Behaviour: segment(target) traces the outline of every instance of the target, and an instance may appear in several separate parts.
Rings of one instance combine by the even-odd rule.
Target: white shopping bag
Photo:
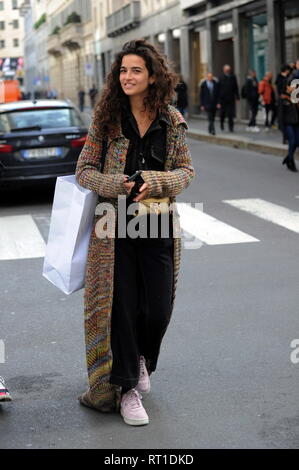
[[[66,294],[70,294],[84,287],[85,274],[89,241],[91,233],[96,204],[99,196],[94,192],[81,187],[77,182],[74,175],[57,177],[56,183],[50,223],[50,227],[42,274],[46,278]]]

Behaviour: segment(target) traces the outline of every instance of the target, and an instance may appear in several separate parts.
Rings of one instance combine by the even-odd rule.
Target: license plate
[[[60,157],[62,153],[61,148],[57,148],[51,147],[53,148],[39,148],[24,150],[22,152],[22,156],[27,159],[52,158],[50,157]]]

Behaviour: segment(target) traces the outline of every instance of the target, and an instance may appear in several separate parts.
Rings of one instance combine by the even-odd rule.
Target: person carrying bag
[[[84,188],[77,183],[75,175],[57,177],[51,215],[49,232],[42,272],[43,276],[63,292],[68,295],[84,287],[87,258],[88,249],[95,209],[98,201],[98,196],[96,192]],[[107,140],[103,139],[103,145],[102,156],[99,170],[102,171],[105,161],[107,146]]]
[[[143,394],[150,391],[150,374],[156,370],[162,340],[170,321],[174,303],[180,261],[181,239],[173,230],[176,218],[175,197],[185,189],[194,177],[194,171],[190,154],[186,141],[186,123],[180,112],[170,105],[178,79],[169,69],[165,59],[152,44],[142,39],[129,41],[116,56],[100,99],[95,108],[87,139],[78,160],[75,177],[81,186],[97,193],[99,197],[90,238],[85,280],[84,307],[86,353],[89,387],[79,398],[81,404],[103,412],[120,412],[126,424],[137,426],[148,424],[149,417],[142,403]],[[104,173],[98,171],[104,135],[109,140]],[[166,215],[169,225],[169,232],[165,237],[162,233],[162,218]],[[139,203],[149,208],[139,215],[135,213]],[[157,236],[151,237],[152,222],[158,226]],[[166,203],[166,214],[154,211]],[[126,210],[124,218],[122,213],[123,201]]]

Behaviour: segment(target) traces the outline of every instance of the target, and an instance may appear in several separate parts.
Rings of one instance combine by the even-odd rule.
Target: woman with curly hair
[[[148,425],[149,419],[142,403],[142,394],[150,391],[150,375],[156,368],[162,339],[169,323],[173,307],[180,260],[181,239],[174,229],[176,221],[175,196],[188,186],[194,175],[190,153],[185,138],[187,125],[180,113],[168,103],[172,101],[178,77],[171,72],[165,59],[151,43],[141,39],[128,42],[116,56],[99,101],[96,105],[86,141],[77,163],[76,176],[80,185],[96,192],[99,196],[89,248],[85,282],[84,303],[85,333],[89,388],[79,399],[81,404],[103,411],[119,411],[128,425]],[[108,236],[102,230],[107,212],[100,210],[101,203],[112,206],[113,233]],[[163,230],[162,220],[168,220],[168,230]],[[100,173],[99,166],[104,159],[104,165]],[[120,212],[125,206],[125,218]]]

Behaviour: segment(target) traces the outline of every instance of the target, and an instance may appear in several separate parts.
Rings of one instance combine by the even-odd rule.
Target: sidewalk
[[[277,129],[266,130],[262,124],[258,122],[258,127],[260,128],[260,132],[250,132],[246,131],[247,123],[235,122],[235,131],[232,133],[228,131],[228,125],[226,121],[225,126],[225,130],[221,132],[219,118],[216,117],[215,124],[216,135],[214,136],[208,133],[208,122],[205,116],[197,115],[191,115],[191,117],[186,119],[189,128],[187,132],[188,136],[195,139],[212,143],[218,145],[223,145],[236,148],[255,151],[257,152],[269,154],[281,157],[286,157],[288,146],[282,144],[282,133]],[[89,123],[91,118],[91,108],[86,106],[83,114],[87,122]],[[297,150],[296,159],[299,159],[299,150]]]
[[[223,145],[241,149],[251,150],[257,152],[270,154],[282,157],[286,156],[288,146],[282,144],[282,133],[277,129],[266,130],[263,125],[259,125],[260,132],[250,132],[246,131],[247,124],[239,122],[235,124],[235,131],[232,133],[227,130],[228,126],[226,121],[225,126],[225,130],[221,132],[219,118],[215,120],[215,125],[216,135],[214,136],[208,133],[208,121],[204,117],[191,115],[191,117],[186,119],[189,127],[187,134],[189,137],[203,141],[209,142],[218,145]],[[298,149],[296,158],[298,159]]]

